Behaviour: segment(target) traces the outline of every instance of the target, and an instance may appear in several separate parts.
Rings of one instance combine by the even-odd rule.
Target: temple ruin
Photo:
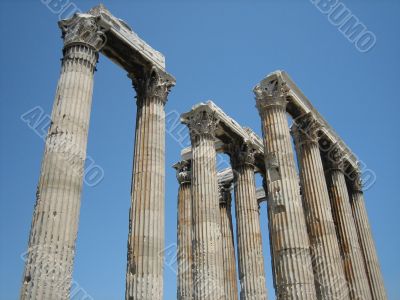
[[[181,300],[195,299],[258,300],[267,299],[266,267],[272,270],[276,298],[280,300],[315,299],[347,299],[380,300],[387,299],[377,254],[365,207],[359,162],[356,156],[284,71],[277,71],[268,75],[255,86],[254,92],[263,134],[260,138],[253,130],[241,126],[213,102],[200,103],[180,117],[190,132],[191,147],[182,150],[180,159],[174,166],[179,184],[177,237],[178,255],[177,298]],[[145,43],[125,22],[113,16],[102,4],[85,13],[79,13],[59,23],[64,43],[61,71],[53,106],[52,121],[48,132],[37,191],[20,299],[54,300],[71,298],[72,273],[79,219],[80,203],[95,71],[100,52],[118,65],[131,77],[136,94],[137,113],[126,270],[126,300],[162,300],[163,294],[164,207],[165,199],[165,107],[170,90],[175,84],[175,79],[165,70],[165,57]],[[268,225],[271,263],[264,266],[260,219],[268,217]],[[217,153],[229,154],[231,168],[218,171],[216,164]],[[267,216],[259,215],[260,202],[267,202]],[[262,186],[257,187],[255,177],[258,172],[263,178]],[[288,116],[292,119],[290,127]]]

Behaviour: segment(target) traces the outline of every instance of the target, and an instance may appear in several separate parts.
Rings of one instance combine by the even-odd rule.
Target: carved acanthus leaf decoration
[[[254,166],[255,162],[255,156],[256,152],[252,146],[251,144],[247,143],[239,144],[241,143],[234,143],[236,144],[231,144],[227,146],[227,151],[231,158],[233,166],[236,167],[243,165],[249,165]]]
[[[231,204],[231,182],[229,183],[225,183],[219,184],[218,188],[219,196],[219,200],[220,204],[229,205]]]
[[[192,176],[191,167],[191,161],[182,161],[174,166],[177,172],[176,174],[178,182],[181,184],[186,183],[190,183],[191,181]]]
[[[282,80],[278,78],[272,79],[267,79],[260,82],[253,90],[256,97],[257,105],[258,110],[262,110],[267,107],[272,106],[281,106],[286,107],[287,102],[286,98],[289,91],[287,84]]]
[[[354,192],[363,192],[363,188],[364,184],[362,178],[362,174],[359,172],[357,172],[352,182],[351,180],[351,185]]]
[[[96,17],[86,14],[81,14],[77,13],[70,19],[60,21],[59,24],[60,28],[61,28],[65,46],[76,44],[82,44],[89,45],[97,51],[99,51],[103,48],[107,41],[107,38],[104,32],[97,23]]]
[[[137,93],[139,101],[143,101],[146,97],[148,99],[152,97],[156,98],[160,100],[165,104],[167,100],[167,97],[171,89],[175,84],[175,80],[172,76],[165,72],[153,66],[148,72],[143,72],[140,74],[132,74],[128,76],[131,77],[133,85]]]
[[[326,162],[328,166],[331,170],[339,170],[343,172],[345,170],[346,166],[346,159],[345,154],[338,144],[335,144],[329,151],[325,157],[326,158]]]
[[[189,128],[192,139],[198,136],[207,136],[215,139],[215,132],[217,128],[219,121],[217,117],[215,112],[213,112],[206,110],[200,110],[194,112],[188,117],[187,124]]]
[[[319,136],[320,131],[321,133],[322,127],[313,116],[310,112],[295,119],[292,127],[292,131],[295,141],[297,145],[301,145],[302,143],[311,142],[318,142]]]

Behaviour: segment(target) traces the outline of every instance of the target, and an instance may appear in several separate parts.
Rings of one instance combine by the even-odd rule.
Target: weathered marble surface
[[[199,109],[183,115],[182,122],[188,125],[192,142],[192,183],[193,243],[193,299],[198,300],[214,300],[225,299],[223,264],[223,254],[221,228],[221,218],[220,214],[216,162],[215,139],[215,132],[218,122],[214,113],[206,109]]]
[[[318,144],[319,133],[321,129],[321,125],[315,120],[311,114],[308,114],[296,119],[292,127],[292,132],[295,141],[300,172],[301,184],[303,195],[303,202],[310,241],[313,269],[318,299],[330,299],[334,300],[339,299],[344,300],[349,298],[349,294],[346,281],[337,237],[332,212],[327,185],[324,175],[324,169]]]
[[[366,211],[361,179],[361,174],[358,173],[350,184],[350,199],[355,223],[358,235],[360,245],[363,255],[372,296],[372,299],[383,300],[387,299],[386,291],[377,253],[373,237],[368,218],[367,209]]]
[[[262,248],[262,237],[261,233],[259,209],[256,194],[255,174],[254,176],[255,166],[254,150],[250,145],[231,144],[228,151],[231,157],[232,165],[234,172],[235,208],[237,229],[238,259],[240,287],[240,299],[249,300],[257,300],[267,299],[266,281]]]
[[[83,171],[86,154],[87,141],[93,89],[93,80],[98,54],[90,44],[70,44],[65,48],[60,77],[58,84],[51,117],[52,121],[48,132],[37,191],[35,208],[31,228],[28,250],[20,299],[31,299],[46,300],[69,299],[70,290],[72,279],[72,272],[79,219],[81,193],[83,180]]]
[[[192,206],[191,183],[191,161],[181,161],[174,165],[174,167],[177,171],[177,178],[179,183],[178,200],[177,244],[178,248],[177,257],[178,270],[177,283],[177,296],[178,300],[188,300],[192,299],[193,289],[193,282],[192,269],[193,265],[192,246]]]
[[[236,269],[236,259],[234,241],[232,220],[231,205],[232,200],[231,193],[232,180],[227,180],[219,183],[219,196],[220,204],[221,226],[223,257],[224,281],[225,295],[226,299],[238,300],[237,274]]]
[[[258,109],[260,114],[264,140],[264,151],[266,171],[265,176],[269,199],[271,203],[270,220],[270,234],[272,238],[273,256],[276,280],[276,291],[277,299],[317,299],[310,253],[310,245],[300,193],[298,174],[296,170],[290,132],[286,113],[287,97],[287,87],[283,81],[267,78],[259,83],[254,89]]]
[[[340,158],[338,161],[327,160],[326,175],[332,210],[343,261],[345,275],[349,286],[350,299],[363,299],[368,300],[372,298],[368,281],[362,252],[357,234],[356,227],[352,212],[348,190],[346,184],[343,167],[343,162]],[[343,157],[339,149],[339,157]]]

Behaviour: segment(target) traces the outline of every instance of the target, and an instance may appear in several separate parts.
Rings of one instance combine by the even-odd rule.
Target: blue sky
[[[260,134],[260,122],[251,88],[268,73],[277,69],[285,69],[298,85],[357,155],[376,173],[377,181],[365,194],[370,219],[390,299],[400,299],[399,216],[400,205],[398,200],[399,140],[398,113],[400,106],[398,101],[400,37],[400,3],[396,1],[344,1],[345,5],[377,36],[377,43],[371,51],[362,54],[328,20],[310,1],[193,1],[103,1],[115,16],[125,20],[146,41],[165,55],[168,71],[176,77],[178,85],[171,91],[166,113],[182,113],[198,102],[211,99],[241,124],[251,127]],[[0,66],[0,138],[0,300],[17,299],[23,271],[22,253],[26,250],[44,143],[19,117],[37,105],[50,114],[60,68],[62,42],[57,24],[58,16],[50,11],[40,0],[20,1],[0,1]],[[85,186],[83,191],[80,223],[74,272],[74,279],[96,300],[122,299],[124,294],[130,188],[136,108],[133,88],[124,71],[102,56],[96,73],[88,148],[88,153],[105,171],[104,181],[94,187]],[[166,246],[176,243],[176,211],[178,186],[172,166],[179,158],[181,147],[171,135],[167,134],[166,177]],[[266,209],[262,206],[261,219],[268,290],[273,300],[273,294],[268,245]],[[176,276],[167,265],[165,271],[165,299],[176,299]],[[95,5],[97,1],[74,1],[84,12]]]

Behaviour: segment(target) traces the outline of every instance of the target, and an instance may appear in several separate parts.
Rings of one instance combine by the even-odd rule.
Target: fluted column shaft
[[[241,146],[233,144],[233,148],[230,154],[235,177],[235,204],[237,231],[238,253],[238,259],[240,286],[240,299],[245,300],[258,300],[267,299],[266,281],[262,248],[262,241],[259,212],[258,204],[256,194],[256,190],[254,170],[254,151],[246,145]]]
[[[222,257],[221,218],[220,218],[216,161],[215,139],[214,134],[217,122],[214,115],[207,111],[194,111],[186,123],[188,124],[192,142],[192,196],[193,240],[192,244],[193,248],[193,276],[194,286],[193,299],[197,300],[208,300],[226,299],[224,293],[224,283]]]
[[[128,249],[128,258],[126,280],[126,299],[154,300],[163,298],[163,260],[164,238],[164,218],[165,176],[165,113],[164,108],[169,90],[174,84],[173,78],[164,72],[153,67],[152,69],[140,74],[130,74],[137,94],[137,110],[133,170],[131,196],[131,204],[129,224]]]
[[[310,115],[306,115],[299,118],[297,118],[292,128],[292,132],[295,140],[299,165],[306,219],[310,239],[312,260],[316,287],[318,299],[335,299],[340,300],[349,299],[349,295],[340,252],[339,246],[332,214],[328,190],[324,174],[324,169],[318,143],[318,132],[321,128]]]
[[[221,227],[223,259],[224,281],[225,296],[227,300],[228,299],[237,300],[238,298],[237,275],[236,270],[236,263],[234,243],[232,220],[231,207],[231,193],[230,189],[231,183],[224,185],[220,185],[220,203]]]
[[[362,183],[359,174],[352,184],[352,187],[350,191],[350,196],[353,215],[358,235],[359,241],[363,255],[368,278],[372,296],[372,299],[381,300],[386,300],[387,296],[385,290],[383,276],[381,272],[379,261],[373,237],[369,222],[362,189]]]
[[[185,161],[177,164],[176,166],[177,170],[177,177],[180,184],[178,195],[178,227],[177,231],[178,257],[178,271],[177,294],[178,300],[191,300],[192,298],[193,283],[192,278],[192,207],[191,184],[191,173],[190,169],[191,165],[191,161]]]
[[[24,280],[21,291],[21,299],[37,299],[44,300],[69,299],[72,276],[72,270],[75,251],[75,242],[77,237],[84,164],[86,156],[86,152],[93,86],[93,78],[98,55],[96,50],[89,45],[82,44],[66,45],[62,64],[62,68],[51,117],[52,121],[47,135],[39,182],[37,190],[35,207],[29,241],[29,246],[24,274]]]
[[[267,210],[268,222],[269,242],[270,248],[270,252],[271,262],[272,272],[273,284],[275,291],[276,289],[276,279],[275,260],[275,256],[273,250],[272,241],[272,237],[270,233],[272,232],[271,228],[272,212],[272,204],[268,196],[268,190],[265,176],[265,172],[263,175],[262,173],[263,181],[263,187],[266,197]]]
[[[309,241],[303,208],[300,195],[298,175],[297,175],[286,111],[286,95],[287,89],[284,82],[277,80],[270,81],[266,79],[253,89],[256,95],[258,109],[261,117],[265,151],[266,175],[269,199],[272,203],[271,220],[271,232],[276,274],[276,291],[277,299],[316,299],[316,293],[309,246]]]
[[[333,214],[343,261],[345,274],[349,287],[350,299],[360,299],[367,300],[372,299],[365,269],[363,258],[358,239],[350,203],[349,196],[342,167],[337,162],[331,162],[331,168],[327,172],[327,180]]]

